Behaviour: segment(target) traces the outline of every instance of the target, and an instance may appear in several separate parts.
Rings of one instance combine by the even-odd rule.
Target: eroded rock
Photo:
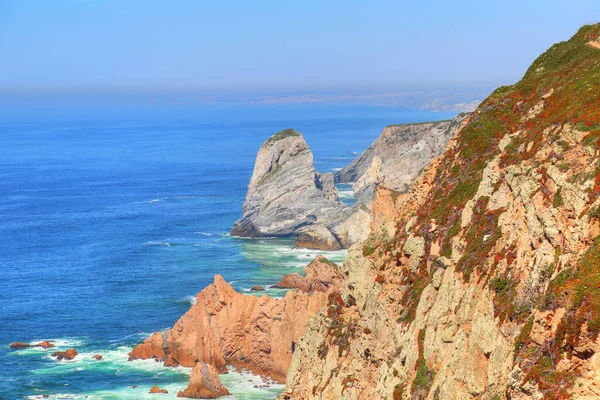
[[[189,385],[185,390],[178,392],[177,397],[193,398],[198,399],[211,399],[231,394],[223,385],[219,377],[218,371],[210,365],[200,362],[191,370]]]

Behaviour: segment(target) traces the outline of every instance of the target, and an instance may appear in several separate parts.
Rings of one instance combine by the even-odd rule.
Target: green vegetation
[[[275,168],[268,172],[258,181],[257,185],[261,185],[265,183],[273,177],[281,170],[281,166],[279,165],[278,164]]]
[[[265,144],[269,144],[289,137],[297,137],[301,136],[301,133],[296,131],[295,130],[291,128],[287,128],[287,129],[282,130],[277,133],[269,138],[266,142]]]
[[[369,237],[363,244],[363,255],[366,257],[373,255],[376,249],[376,243],[375,238],[371,237]]]
[[[558,189],[555,193],[553,200],[553,207],[556,208],[561,207],[564,203],[561,193],[561,188],[558,188]]]
[[[419,353],[417,361],[416,371],[417,371],[413,381],[411,391],[413,395],[413,398],[422,399],[426,398],[431,388],[435,376],[435,372],[427,367],[424,357],[424,348],[425,330],[423,329],[419,331],[418,338],[418,349]]]

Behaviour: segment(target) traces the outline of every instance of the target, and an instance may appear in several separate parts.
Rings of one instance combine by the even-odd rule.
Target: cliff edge
[[[328,303],[311,322],[294,355],[282,399],[591,399],[600,397],[600,175],[600,53],[600,24],[583,27],[572,39],[556,44],[539,57],[517,84],[497,89],[473,112],[445,150],[403,195],[381,188],[374,194],[372,232],[366,241],[351,248],[343,267],[341,292],[329,296]]]

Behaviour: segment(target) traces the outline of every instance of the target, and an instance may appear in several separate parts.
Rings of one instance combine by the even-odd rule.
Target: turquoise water
[[[0,255],[3,289],[0,293],[0,399],[34,398],[47,394],[52,398],[130,399],[153,398],[146,393],[152,385],[168,388],[170,398],[187,385],[188,368],[168,369],[153,361],[127,362],[127,352],[150,333],[170,327],[189,308],[196,293],[211,282],[215,272],[224,276],[238,291],[246,291],[255,284],[266,286],[274,283],[284,274],[300,270],[319,252],[295,249],[291,240],[253,240],[230,238],[227,233],[234,221],[238,219],[258,147],[270,135],[289,126],[301,131],[313,150],[317,168],[324,173],[346,165],[376,138],[386,124],[441,119],[452,115],[411,110],[345,106],[213,107],[185,108],[159,106],[129,107],[54,107],[52,113],[38,111],[44,108],[4,108],[0,116]],[[221,377],[236,399],[276,398],[282,385],[253,388],[266,383],[242,370]],[[55,349],[8,350],[12,341],[36,342],[53,339],[59,350],[74,347],[81,353],[75,360],[58,362],[48,357]],[[343,261],[345,252],[326,253],[335,261]],[[97,352],[105,356],[101,362],[90,359]],[[344,200],[353,201],[346,186]],[[283,291],[271,290],[271,295],[282,295]]]

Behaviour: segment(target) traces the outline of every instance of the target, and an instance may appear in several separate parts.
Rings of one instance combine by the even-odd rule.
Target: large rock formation
[[[259,149],[244,205],[242,218],[234,224],[231,234],[235,236],[250,237],[273,236],[294,236],[302,227],[316,223],[329,224],[345,206],[339,199],[331,173],[321,174],[316,171],[313,162],[313,156],[302,135],[293,129],[286,129],[270,137]]]
[[[522,80],[513,86],[498,88],[471,116],[443,153],[404,194],[378,188],[373,205],[373,231],[365,242],[352,248],[343,267],[341,293],[329,295],[328,303],[310,323],[307,333],[297,345],[282,399],[568,399],[592,399],[600,396],[600,199],[600,49],[590,44],[600,39],[600,24],[582,28],[571,40],[555,45],[535,61]]]
[[[230,394],[230,392],[225,388],[220,380],[217,370],[213,366],[200,362],[191,370],[189,385],[185,390],[178,392],[177,397],[181,397],[199,399],[209,399],[216,398]]]
[[[129,360],[154,358],[168,366],[181,366],[192,367],[201,362],[210,365],[220,372],[225,373],[227,364],[248,369],[258,374],[264,375],[280,382],[284,381],[297,341],[305,334],[308,321],[326,302],[327,296],[322,287],[338,288],[338,284],[332,280],[332,276],[338,276],[337,269],[333,272],[335,264],[318,259],[307,272],[315,291],[311,294],[291,290],[281,299],[274,299],[266,295],[259,297],[237,293],[221,276],[216,275],[213,283],[198,293],[195,305],[176,323],[172,329],[154,334],[132,350],[129,355]]]
[[[233,235],[248,237],[267,236],[297,236],[296,246],[324,250],[335,250],[346,248],[366,238],[370,230],[371,208],[375,187],[381,185],[397,191],[405,191],[408,186],[429,163],[442,152],[446,144],[465,120],[467,114],[460,114],[454,119],[445,121],[387,126],[374,143],[349,165],[335,174],[335,181],[343,183],[352,182],[357,201],[353,207],[345,208],[339,200],[332,174],[318,174],[314,167],[312,154],[300,133],[290,129],[279,132],[262,145],[259,151],[243,209],[243,218],[236,222],[232,230]]]
[[[450,138],[454,136],[469,114],[463,113],[450,120],[434,122],[393,125],[386,127],[375,142],[350,164],[335,174],[335,181],[341,183],[353,183],[356,202],[352,207],[344,210],[327,226],[321,223],[312,224],[301,229],[296,240],[296,246],[318,249],[333,250],[341,248],[348,248],[354,244],[366,239],[370,231],[372,203],[376,188],[382,186],[398,193],[405,192],[407,188],[433,159],[441,154]]]

